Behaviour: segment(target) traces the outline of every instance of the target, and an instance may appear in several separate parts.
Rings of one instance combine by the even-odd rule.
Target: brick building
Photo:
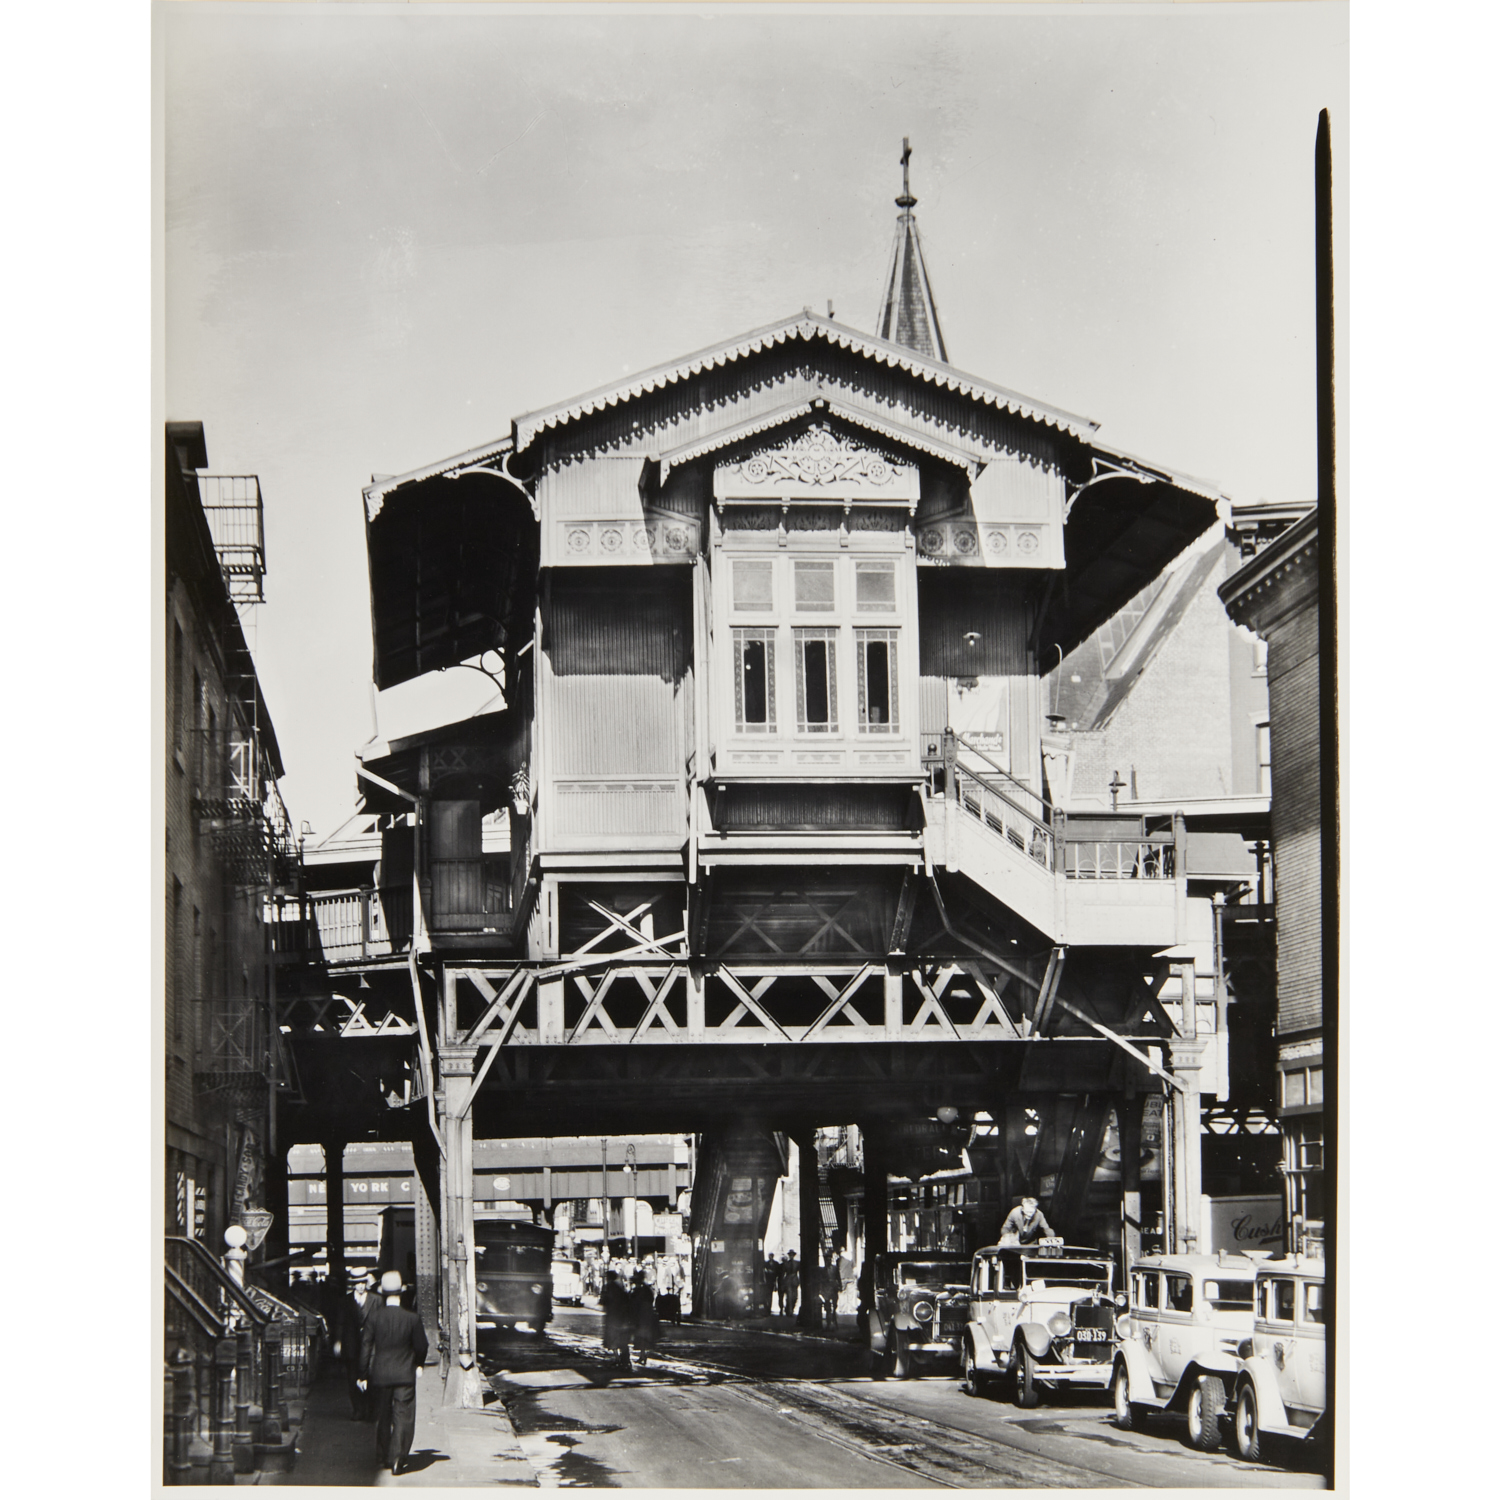
[[[277,943],[268,916],[295,863],[286,814],[277,790],[283,764],[238,613],[237,601],[259,598],[263,565],[258,481],[252,476],[209,476],[202,423],[172,422],[166,428],[165,505],[165,883],[164,898],[165,1228],[221,1248],[223,1228],[265,1202],[263,1180],[270,1132],[277,1037],[272,1017]]]
[[[1287,1221],[1294,1248],[1321,1241],[1326,1210],[1324,1190],[1322,889],[1323,827],[1321,792],[1319,521],[1312,513],[1293,525],[1222,585],[1219,592],[1232,619],[1252,629],[1267,643],[1270,731],[1277,776],[1271,823],[1277,890],[1277,1044],[1278,1110],[1283,1134]]]

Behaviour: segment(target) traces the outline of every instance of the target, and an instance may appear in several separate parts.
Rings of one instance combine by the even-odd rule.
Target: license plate
[[[1074,1330],[1074,1341],[1082,1343],[1108,1342],[1108,1334],[1105,1329],[1081,1327]]]

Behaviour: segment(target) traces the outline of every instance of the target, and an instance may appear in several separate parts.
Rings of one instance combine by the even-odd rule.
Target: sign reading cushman
[[[1279,1250],[1284,1245],[1285,1225],[1282,1198],[1274,1195],[1241,1195],[1214,1198],[1204,1197],[1202,1202],[1206,1247],[1209,1251]]]

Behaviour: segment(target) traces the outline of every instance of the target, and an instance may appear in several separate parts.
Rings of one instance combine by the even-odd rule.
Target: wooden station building
[[[902,193],[879,337],[806,311],[517,419],[501,438],[364,490],[377,687],[469,662],[493,675],[505,706],[372,751],[360,770],[364,810],[380,820],[381,880],[363,894],[365,944],[333,966],[359,992],[364,1044],[389,1052],[377,1090],[336,1059],[344,1028],[312,1013],[288,1017],[306,1098],[285,1129],[308,1141],[351,1130],[409,1131],[430,1214],[425,1266],[438,1302],[453,1400],[473,1387],[472,1141],[476,1138],[690,1131],[702,1134],[692,1231],[707,1260],[771,1166],[754,1141],[784,1134],[811,1153],[817,1128],[857,1123],[865,1146],[867,1252],[882,1248],[886,1173],[935,1118],[994,1120],[1007,1197],[1038,1184],[1038,1128],[1047,1142],[1047,1213],[1058,1230],[1131,1252],[1139,1246],[1141,1121],[1149,1097],[1163,1120],[1161,1209],[1176,1249],[1195,1243],[1201,1096],[1221,1090],[1210,897],[1189,887],[1184,815],[1064,814],[1043,775],[1041,667],[1086,639],[1222,514],[1215,488],[1109,448],[1093,423],[949,364],[907,190]],[[1107,1124],[1122,1142],[1118,1192],[1103,1214],[1088,1191]],[[803,1171],[804,1246],[818,1239],[818,1175]]]

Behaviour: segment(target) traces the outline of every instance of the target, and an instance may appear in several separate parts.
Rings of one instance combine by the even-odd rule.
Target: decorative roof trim
[[[805,310],[801,314],[645,372],[629,380],[596,389],[565,404],[522,415],[513,424],[515,450],[522,453],[540,433],[715,368],[794,339],[821,340],[898,368],[941,387],[1084,438],[1099,428],[1095,421],[1035,402],[904,347],[861,333]]]
[[[514,448],[513,439],[506,437],[486,445],[407,473],[374,480],[362,490],[365,503],[367,521],[372,522],[380,513],[386,496],[405,485],[436,477],[454,474],[458,470],[471,468],[512,452]]]
[[[1218,589],[1219,596],[1234,623],[1255,629],[1248,618],[1253,612],[1255,606],[1271,587],[1316,564],[1319,543],[1317,510],[1313,510],[1284,532],[1264,550],[1231,575]]]
[[[664,483],[672,468],[732,445],[737,442],[820,411],[965,469],[972,480],[986,460],[925,437],[907,428],[858,411],[826,397],[812,397],[800,402],[792,403],[713,435],[665,452],[660,455],[661,478]]]

